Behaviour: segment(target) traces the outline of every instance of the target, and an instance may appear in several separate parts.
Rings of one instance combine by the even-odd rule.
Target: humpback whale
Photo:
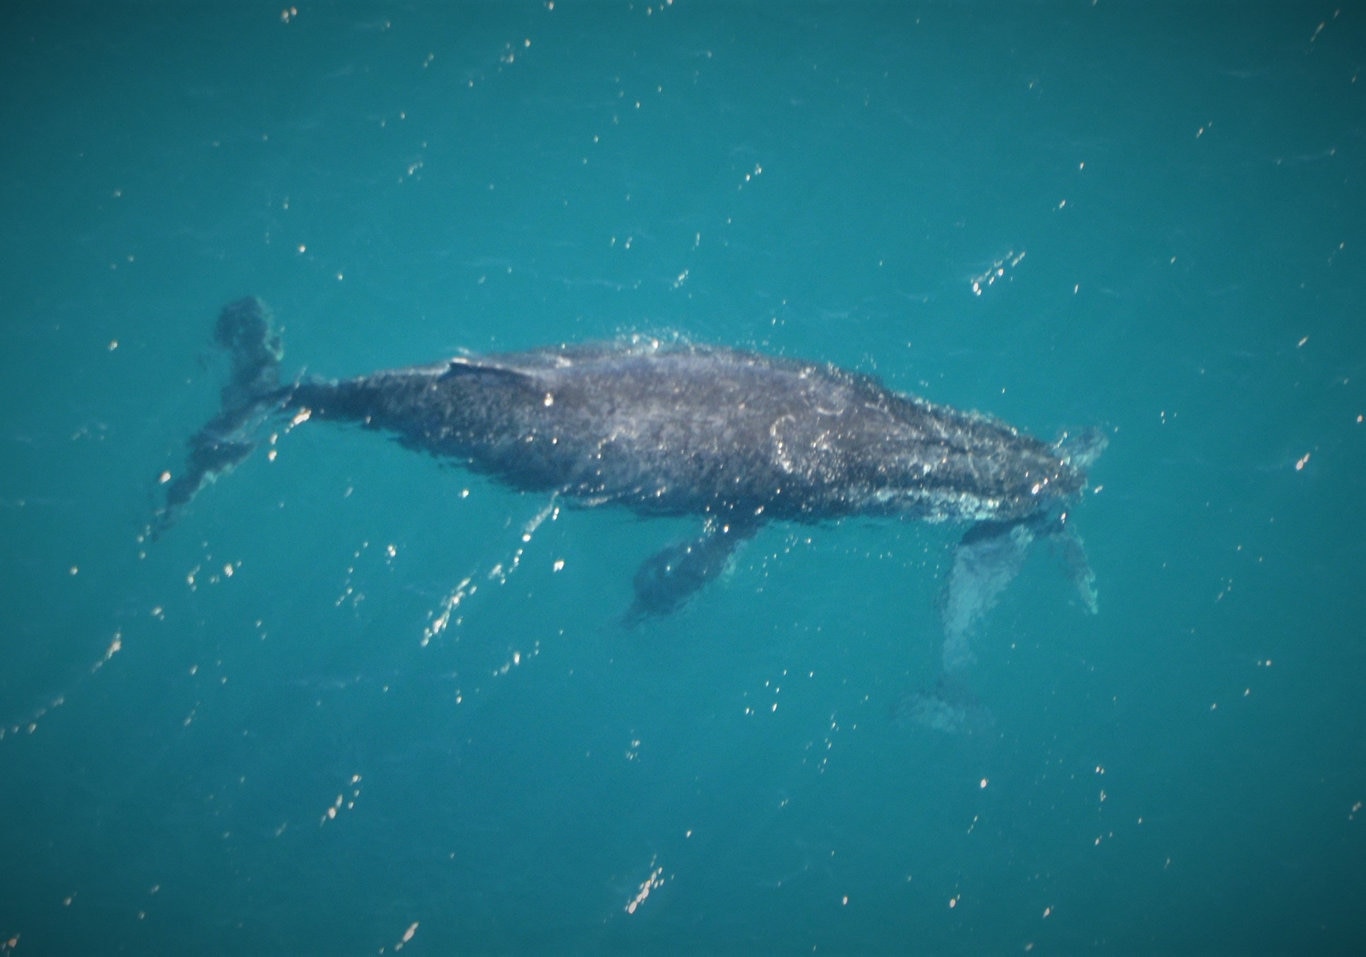
[[[1067,505],[1085,489],[1086,470],[1105,442],[1097,431],[1048,444],[992,417],[890,390],[873,377],[822,364],[714,346],[641,340],[592,345],[569,345],[445,361],[339,380],[308,377],[283,385],[278,377],[283,348],[262,302],[250,297],[225,306],[215,328],[215,340],[232,358],[220,412],[190,439],[186,464],[178,474],[163,473],[166,497],[149,532],[165,533],[202,487],[246,458],[262,425],[273,418],[350,423],[387,434],[406,447],[485,473],[517,489],[552,493],[585,506],[618,505],[642,515],[696,516],[702,525],[697,539],[669,546],[647,560],[636,573],[630,620],[672,612],[721,571],[735,548],[769,522],[818,523],[853,516],[899,516],[930,522],[972,523],[959,546],[942,603],[945,672],[959,671],[970,658],[967,636],[1016,571],[1030,542],[1043,535],[1057,541],[1087,606],[1094,611],[1093,577],[1067,518]]]

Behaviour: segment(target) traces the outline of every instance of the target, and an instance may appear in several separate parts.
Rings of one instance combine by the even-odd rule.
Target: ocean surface
[[[0,33],[0,293],[0,954],[905,953],[1363,952],[1366,938],[1366,10],[1339,2],[628,2],[18,3]],[[989,719],[953,734],[897,719],[906,696],[933,686],[939,667],[939,597],[962,527],[877,519],[766,527],[678,614],[623,627],[636,567],[697,525],[522,494],[359,429],[278,423],[259,449],[154,541],[144,534],[189,436],[217,411],[226,365],[210,334],[224,302],[259,295],[284,331],[284,375],[336,375],[561,342],[674,337],[837,363],[935,401],[992,413],[1044,439],[1095,425],[1111,438],[1071,516],[1098,578],[1099,614],[1089,616],[1045,544],[977,628],[967,689]]]

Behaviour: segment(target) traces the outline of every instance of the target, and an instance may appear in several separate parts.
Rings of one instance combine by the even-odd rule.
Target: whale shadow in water
[[[309,377],[281,386],[278,371],[284,352],[264,304],[248,297],[225,306],[215,326],[214,341],[230,355],[230,370],[218,413],[189,439],[185,465],[177,474],[163,473],[165,500],[146,532],[152,539],[168,531],[204,487],[247,459],[270,421],[337,422],[383,432],[405,447],[484,473],[520,490],[546,492],[584,507],[618,505],[644,516],[697,516],[702,522],[697,538],[669,545],[646,560],[634,575],[634,600],[622,619],[629,624],[674,612],[724,570],[735,550],[768,522],[822,523],[856,515],[971,524],[957,548],[940,602],[943,679],[932,689],[907,696],[900,708],[903,718],[947,732],[983,725],[958,677],[973,661],[969,638],[1041,537],[1053,541],[1088,610],[1096,611],[1094,579],[1066,509],[1085,489],[1086,471],[1106,444],[1098,429],[1048,444],[992,417],[889,390],[876,379],[836,367],[711,346],[640,339],[456,359],[340,380]]]

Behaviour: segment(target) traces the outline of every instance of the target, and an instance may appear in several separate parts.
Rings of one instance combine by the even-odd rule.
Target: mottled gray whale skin
[[[851,515],[900,514],[923,520],[1003,521],[1024,518],[1079,490],[1084,478],[1055,448],[993,419],[889,391],[873,379],[836,368],[714,347],[649,341],[607,346],[569,346],[380,372],[341,382],[304,382],[277,393],[284,408],[326,420],[350,421],[391,433],[405,446],[464,463],[521,489],[550,491],[596,504],[615,503],[645,514],[699,514],[723,519],[819,521]]]
[[[697,515],[707,523],[703,537],[654,555],[637,574],[634,616],[670,611],[719,572],[734,547],[767,521],[818,522],[856,515],[900,515],[931,522],[962,521],[1002,527],[1052,514],[1084,487],[1083,469],[1066,451],[983,414],[962,411],[888,389],[873,378],[835,367],[716,347],[642,339],[604,345],[576,345],[448,361],[336,381],[310,379],[280,387],[275,374],[282,350],[260,302],[250,298],[225,307],[215,335],[233,355],[233,377],[223,392],[224,411],[193,438],[186,470],[172,481],[156,528],[166,528],[201,486],[249,454],[253,424],[275,415],[353,423],[390,434],[405,446],[483,472],[519,489],[552,492],[586,505],[617,504],[644,515]]]

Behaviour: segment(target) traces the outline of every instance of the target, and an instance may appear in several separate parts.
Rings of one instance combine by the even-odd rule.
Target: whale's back
[[[857,513],[908,513],[923,519],[1009,519],[1034,512],[1045,498],[1075,492],[1081,478],[1059,457],[1057,450],[996,420],[890,391],[875,380],[836,368],[711,347],[622,345],[564,348],[452,361],[446,365],[385,372],[340,383],[301,385],[293,401],[326,417],[352,419],[393,433],[406,445],[465,462],[520,487],[553,489],[584,501],[620,503],[644,512],[753,514],[773,518],[814,519]]]

